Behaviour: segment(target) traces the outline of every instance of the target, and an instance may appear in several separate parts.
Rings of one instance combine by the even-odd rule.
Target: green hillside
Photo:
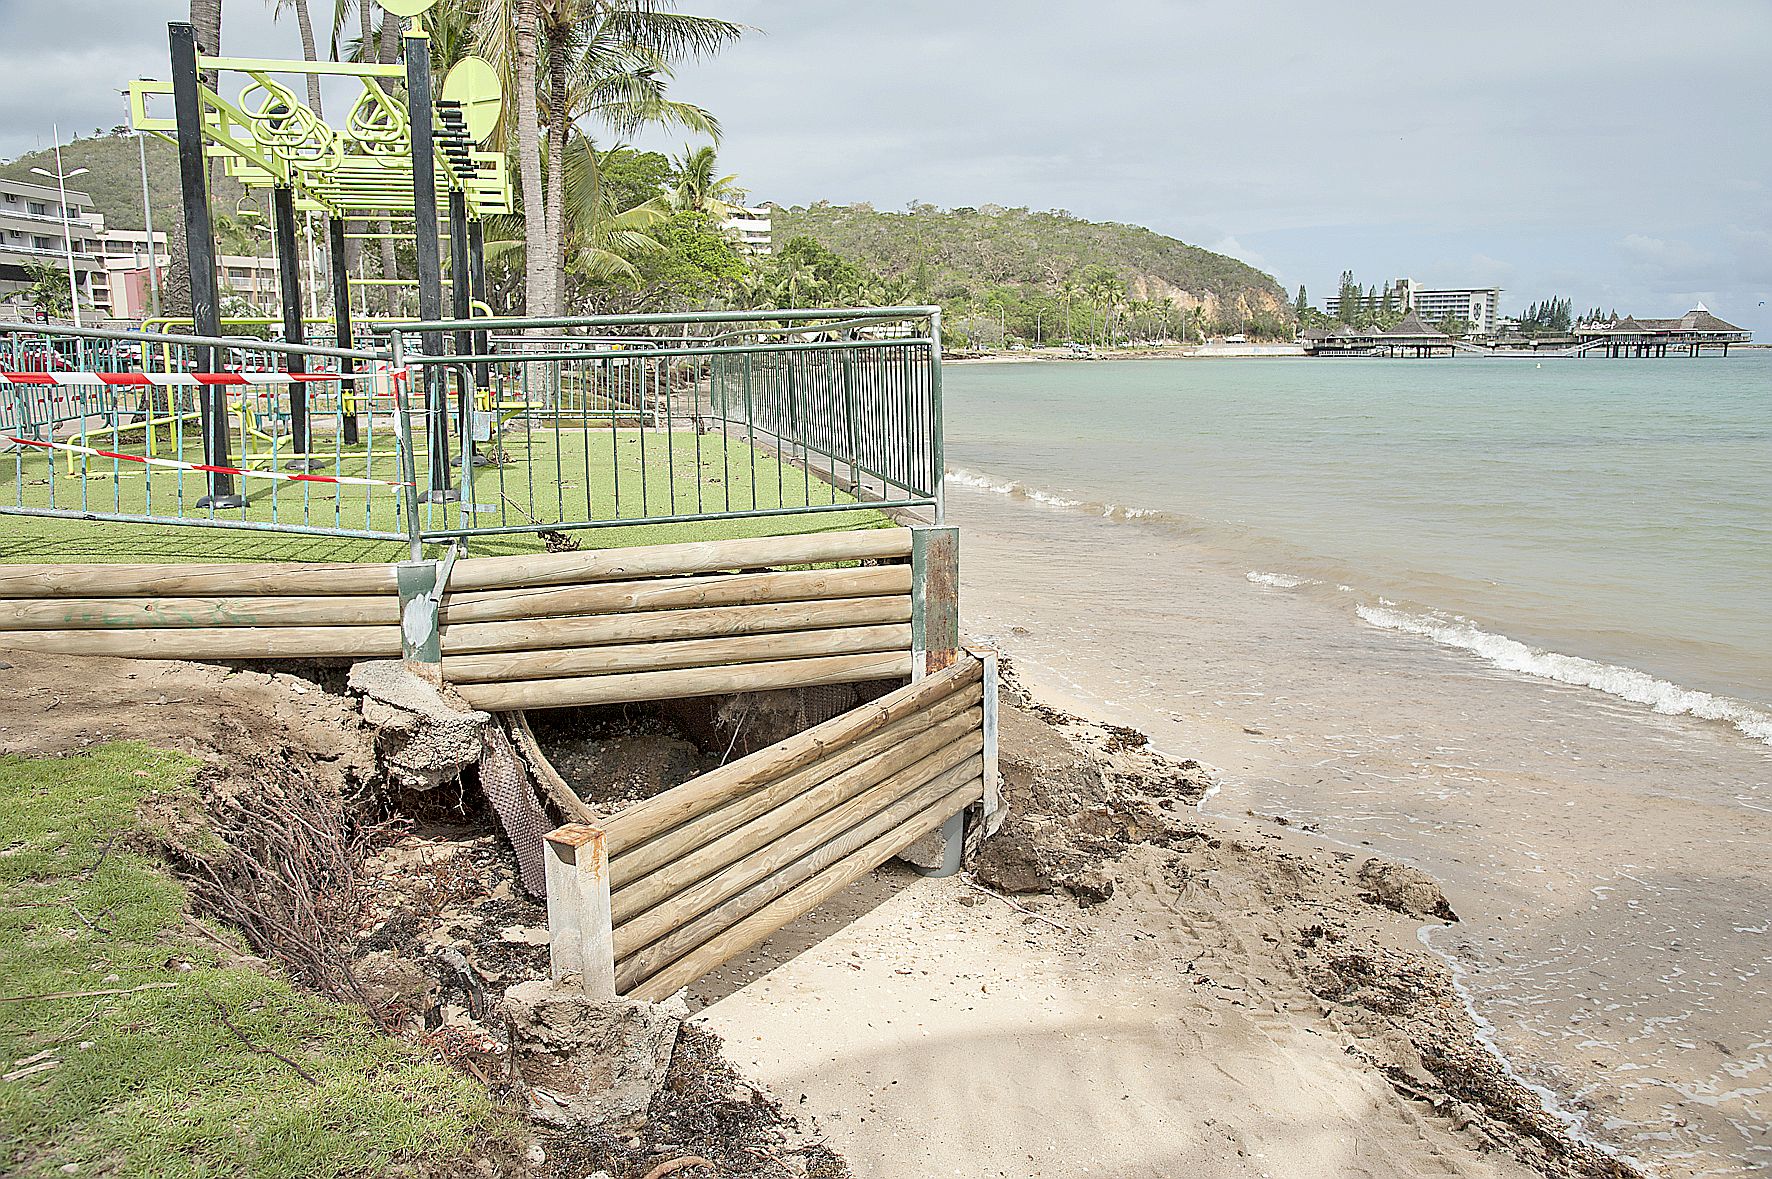
[[[135,137],[115,133],[76,140],[62,147],[63,166],[71,171],[84,166],[90,172],[70,182],[70,187],[88,193],[109,227],[140,230],[144,227],[139,153]],[[172,145],[150,136],[146,141],[150,191],[157,231],[170,231],[181,206],[176,154]],[[23,155],[11,163],[0,165],[0,177],[38,182],[43,179],[29,173],[32,166],[55,170],[53,149]],[[218,174],[213,204],[219,213],[233,210],[243,191],[238,184]]]
[[[853,263],[884,275],[896,290],[942,304],[949,314],[991,321],[977,332],[982,337],[1003,332],[1026,339],[1089,338],[1091,306],[1096,334],[1118,327],[1133,337],[1244,331],[1263,336],[1290,335],[1292,314],[1287,295],[1272,277],[1243,262],[1137,226],[1087,221],[1064,213],[994,207],[945,209],[920,204],[905,212],[880,211],[867,204],[837,205],[821,202],[810,207],[774,208],[773,234],[778,250],[798,236],[809,238]],[[1124,294],[1118,307],[1106,292],[1116,284]]]

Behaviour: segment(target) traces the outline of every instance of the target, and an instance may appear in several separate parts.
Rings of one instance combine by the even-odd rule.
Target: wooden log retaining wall
[[[583,913],[560,914],[559,923],[573,927],[555,973],[581,973],[588,981],[613,977],[616,992],[653,1001],[664,997],[756,944],[986,796],[985,663],[962,651],[950,666],[843,715],[617,813],[596,832],[604,864],[587,866],[592,878],[608,881],[607,927],[577,929]],[[589,846],[584,826],[575,824],[549,837],[558,844]],[[592,948],[606,945],[608,961],[597,960]]]
[[[441,604],[442,673],[475,708],[498,710],[586,705],[907,677],[912,674],[912,543],[909,529],[877,530],[457,561]],[[198,565],[0,566],[0,646],[86,655],[181,659],[387,658],[401,655],[401,608],[394,566],[378,565]]]

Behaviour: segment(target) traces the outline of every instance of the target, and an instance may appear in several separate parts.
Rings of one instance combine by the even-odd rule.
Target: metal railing
[[[942,461],[938,311],[932,307],[870,310],[793,310],[537,320],[507,319],[373,324],[360,335],[384,346],[350,349],[228,337],[0,323],[0,428],[1,514],[174,524],[409,542],[413,547],[480,536],[902,508],[941,509]]]

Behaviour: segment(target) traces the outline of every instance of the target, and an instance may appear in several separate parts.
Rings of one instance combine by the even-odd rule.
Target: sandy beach
[[[857,1176],[1492,1176],[1633,1174],[1597,1151],[1571,1143],[1560,1124],[1483,1049],[1445,970],[1414,940],[1417,928],[1450,915],[1437,885],[1417,872],[1331,848],[1271,821],[1203,820],[1195,806],[1211,780],[1202,767],[1158,756],[1138,733],[1085,721],[1024,697],[1005,711],[1002,758],[1013,819],[985,848],[975,876],[930,880],[890,867],[690,989],[702,1024],[725,1038],[730,1059],[843,1156]]]

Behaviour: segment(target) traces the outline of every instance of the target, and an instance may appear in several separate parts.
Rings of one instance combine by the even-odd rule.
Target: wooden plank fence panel
[[[648,700],[660,700],[907,677],[910,673],[910,653],[906,651],[752,663],[716,668],[694,668],[581,677],[460,685],[456,690],[472,707],[488,711],[582,706]]]
[[[910,537],[908,529],[885,528],[779,537],[752,538],[543,555],[480,558],[459,561],[451,577],[451,586],[459,591],[567,584],[858,560],[902,560],[910,555]]]

